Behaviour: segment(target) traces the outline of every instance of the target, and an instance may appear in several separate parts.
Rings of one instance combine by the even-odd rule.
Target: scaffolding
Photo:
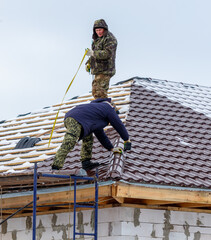
[[[73,240],[75,240],[77,235],[86,236],[93,236],[95,240],[97,240],[98,230],[98,169],[96,169],[96,172],[95,177],[78,176],[74,175],[63,175],[53,174],[39,173],[39,176],[45,177],[60,178],[68,178],[73,180],[74,182],[74,197],[73,218]],[[95,218],[94,233],[84,233],[76,232],[76,214],[77,208],[93,208],[95,212]],[[96,182],[95,183],[95,200],[93,204],[94,205],[82,204],[77,204],[76,200],[77,192],[77,180],[92,181]],[[37,196],[37,179],[38,175],[37,170],[37,163],[35,163],[34,168],[34,176],[33,197],[33,229],[32,240],[36,240],[36,218]]]
[[[32,201],[19,209],[1,222],[0,221],[0,225],[1,225],[8,220],[14,216],[25,208],[26,208],[33,203],[33,219],[32,240],[36,240],[36,217],[37,201],[40,197],[37,197],[37,182],[38,176],[46,177],[72,179],[74,182],[74,192],[73,223],[73,240],[76,240],[76,236],[80,235],[81,236],[93,236],[95,240],[97,240],[98,230],[98,169],[96,169],[95,177],[80,176],[74,175],[61,175],[57,174],[37,173],[37,163],[34,164],[33,193],[33,201]],[[77,208],[90,208],[94,209],[94,213],[95,218],[94,225],[94,233],[84,233],[76,232],[76,214]],[[88,181],[94,181],[95,189],[95,199],[91,206],[90,201],[89,203],[77,204],[77,180]]]

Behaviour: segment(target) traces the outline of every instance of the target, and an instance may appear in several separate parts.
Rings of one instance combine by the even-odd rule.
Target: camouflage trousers
[[[57,166],[59,167],[57,168],[62,168],[63,166],[68,153],[72,150],[78,141],[82,130],[82,126],[74,119],[70,117],[69,117],[65,119],[64,123],[66,130],[66,132],[62,143],[55,156],[53,164]],[[81,158],[80,160],[82,161],[86,159],[91,159],[92,155],[93,137],[92,133],[82,139],[82,146],[80,154]]]
[[[92,94],[95,99],[100,98],[106,98],[108,97],[107,93],[109,88],[109,82],[111,77],[109,75],[99,74],[94,76],[96,77],[95,78],[92,83]]]

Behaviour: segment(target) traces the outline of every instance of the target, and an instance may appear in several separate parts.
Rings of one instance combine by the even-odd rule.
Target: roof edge
[[[211,189],[201,188],[197,188],[185,187],[177,186],[165,185],[153,184],[137,183],[134,182],[134,183],[123,180],[120,180],[119,182],[130,185],[144,187],[151,188],[166,189],[179,190],[194,191],[211,192]]]

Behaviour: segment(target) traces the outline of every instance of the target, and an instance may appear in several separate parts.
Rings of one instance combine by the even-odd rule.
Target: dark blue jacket
[[[87,104],[82,104],[74,107],[69,111],[66,113],[65,118],[70,117],[74,118],[75,120],[81,124],[83,128],[83,132],[81,138],[82,138],[92,133],[94,133],[100,142],[106,149],[110,150],[114,147],[110,141],[105,133],[103,129],[105,127],[110,123],[119,134],[124,141],[128,140],[129,136],[127,131],[124,125],[117,114],[114,109],[109,102],[111,102],[111,98],[105,98],[103,99],[97,99]]]

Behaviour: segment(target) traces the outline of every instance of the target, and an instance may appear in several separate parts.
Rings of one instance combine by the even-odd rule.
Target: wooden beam
[[[202,212],[211,213],[211,192],[207,191],[182,190],[162,188],[155,188],[119,183],[105,186],[99,186],[99,207],[104,208],[110,206],[122,206],[126,207],[167,210],[180,211]],[[49,213],[63,212],[70,211],[73,206],[60,206],[56,204],[73,203],[73,191],[67,191],[38,194],[39,199],[37,202],[38,207],[37,208],[38,215]],[[2,208],[18,208],[32,201],[33,195],[28,196],[23,196],[8,198],[3,198],[1,201]],[[94,201],[95,193],[95,187],[88,187],[90,188],[77,189],[77,202],[85,202]],[[33,209],[29,208],[20,213],[19,216],[30,216]],[[10,211],[10,209],[3,211],[3,216],[7,215]],[[30,179],[26,177],[25,181]]]
[[[168,201],[161,201],[155,200],[143,199],[145,200],[141,200],[142,205],[143,204],[150,205],[167,205],[178,204],[178,202]]]
[[[194,191],[188,190],[174,189],[168,188],[170,189],[162,188],[156,188],[130,185],[122,184],[118,184],[117,186],[116,193],[116,197],[131,198],[146,199],[162,201],[178,202],[202,204],[211,204],[211,191]]]
[[[122,204],[123,202],[124,204],[124,197],[117,197],[117,186],[118,185],[114,184],[112,186],[112,196],[117,202]]]
[[[114,197],[114,198],[117,202],[122,204],[123,203],[124,203],[125,198],[121,197]]]
[[[36,196],[40,198],[37,202],[38,205],[48,204],[52,204],[58,202],[64,203],[65,202],[71,202],[75,201],[73,199],[74,195],[73,191],[65,191],[61,192],[55,192],[51,193],[39,194]],[[2,208],[22,207],[24,202],[24,205],[32,201],[33,196],[31,195],[29,196],[24,196],[9,198],[3,198],[2,201]],[[95,196],[95,189],[96,188],[92,187],[90,188],[82,189],[78,189],[77,192],[77,199],[76,197],[77,202],[89,201],[93,201]],[[100,186],[99,189],[99,198],[111,196],[111,186],[107,185],[108,186]]]
[[[99,198],[98,199],[98,204],[101,205],[107,205],[112,203],[116,201],[112,198],[114,197],[108,196],[107,197]]]
[[[20,183],[23,184],[25,184],[30,181],[31,183],[33,180],[33,175],[13,175],[15,176],[11,176],[5,177],[7,176],[0,177],[0,186],[10,186],[8,185],[16,186],[16,184],[19,188]]]
[[[185,208],[200,208],[207,207],[205,208],[211,207],[211,204],[203,204],[189,203],[180,203],[178,204],[177,205],[177,206]]]

